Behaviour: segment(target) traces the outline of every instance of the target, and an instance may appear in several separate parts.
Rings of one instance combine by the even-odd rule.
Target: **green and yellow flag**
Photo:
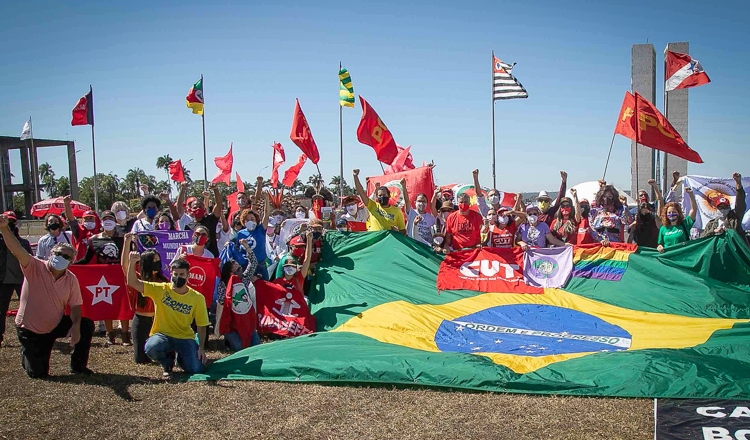
[[[344,106],[353,108],[355,103],[353,88],[349,72],[345,68],[341,68],[339,73],[340,85],[340,106],[344,107]]]
[[[203,109],[204,105],[203,92],[202,78],[192,86],[186,98],[187,107],[192,109],[193,114],[203,115]]]

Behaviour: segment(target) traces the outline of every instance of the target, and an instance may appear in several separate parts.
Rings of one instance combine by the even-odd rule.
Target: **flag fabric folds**
[[[207,308],[209,308],[213,302],[215,288],[220,276],[220,271],[219,266],[220,262],[219,258],[208,258],[191,254],[186,254],[184,258],[190,265],[187,285],[202,294],[206,301]]]
[[[710,80],[699,61],[692,59],[689,55],[665,50],[665,90],[668,91],[693,87],[708,84]]]
[[[190,89],[188,94],[186,98],[186,104],[188,108],[192,109],[193,114],[203,115],[204,108],[203,85],[203,78],[202,78],[194,84]]]
[[[513,65],[508,64],[493,56],[493,100],[499,100],[523,98],[528,98],[528,94],[526,90],[522,85],[512,74]]]
[[[359,96],[363,112],[360,123],[357,130],[357,138],[360,143],[371,146],[375,151],[377,159],[381,162],[390,165],[398,155],[398,148],[392,134],[369,103],[361,96]]]
[[[270,180],[273,188],[278,188],[278,170],[281,165],[285,162],[285,153],[283,147],[280,143],[274,143],[272,147],[274,151],[273,156],[273,162],[271,178]]]
[[[307,159],[307,157],[305,154],[301,154],[298,159],[297,163],[289,168],[285,173],[282,182],[283,185],[287,187],[292,187]]]
[[[82,264],[80,265],[71,265],[67,268],[75,275],[78,280],[83,301],[82,308],[82,316],[94,320],[129,320],[133,318],[134,312],[131,308],[124,274],[119,264]]]
[[[524,280],[527,285],[548,288],[558,288],[564,286],[570,277],[573,266],[573,248],[569,246],[564,247],[535,249],[530,249],[524,253]]]
[[[683,185],[682,206],[683,212],[689,212],[692,206],[690,198],[684,191],[685,188],[692,188],[695,195],[697,205],[697,214],[694,228],[701,229],[713,219],[720,217],[721,214],[716,207],[718,200],[725,197],[729,202],[731,207],[736,210],[737,197],[736,182],[731,178],[723,178],[689,175],[683,177]],[[741,181],[746,194],[745,201],[745,206],[750,208],[750,177],[743,177]],[[745,213],[739,212],[737,214],[742,218]]]
[[[394,160],[389,166],[385,168],[384,174],[391,174],[408,170],[415,169],[413,162],[413,158],[410,152],[410,147],[404,148],[397,146],[398,150],[398,154]]]
[[[282,286],[262,280],[254,282],[256,292],[258,321],[258,332],[262,334],[274,334],[282,336],[296,336],[309,334],[315,331],[315,319],[312,315],[302,292],[293,289],[289,290]]]
[[[226,155],[221,157],[215,157],[214,162],[218,169],[217,175],[212,179],[212,183],[223,182],[229,186],[230,181],[233,163],[233,152],[232,154],[233,145],[234,144],[230,143],[230,149]]]
[[[27,120],[29,121],[26,121],[23,127],[22,132],[20,138],[20,140],[25,140],[34,138],[33,137],[31,123],[31,119]]]
[[[80,98],[78,102],[72,111],[72,119],[71,124],[72,126],[87,125],[94,125],[93,100],[93,91],[90,87],[90,92]]]
[[[294,144],[298,146],[303,153],[315,164],[318,164],[320,158],[317,146],[311,132],[309,125],[297,99],[296,98],[295,111],[290,136],[290,138]]]
[[[243,348],[247,348],[251,345],[253,334],[256,330],[258,318],[257,315],[256,294],[254,285],[252,284],[246,286],[239,277],[232,275],[229,280],[225,295],[223,299],[223,306],[217,303],[217,319],[220,334],[227,334],[234,331],[238,333],[241,339]]]
[[[185,181],[184,170],[180,159],[172,162],[168,165],[168,169],[171,180],[176,181],[174,182],[180,183]]]
[[[690,148],[671,124],[657,109],[654,105],[637,93],[633,94],[626,92],[620,114],[616,125],[615,132],[631,139],[644,146],[668,153],[694,163],[703,163],[702,159],[698,153]]]
[[[340,86],[340,106],[344,108],[344,106],[353,108],[355,104],[355,100],[352,83],[349,72],[345,68],[341,68],[339,72]]]
[[[416,202],[416,196],[421,193],[428,195],[432,195],[435,189],[432,169],[429,165],[411,170],[407,170],[402,172],[378,176],[366,177],[366,187],[368,195],[373,195],[377,189],[376,184],[389,188],[391,196],[391,205],[404,207],[403,189],[400,182],[402,178],[406,181],[406,188],[410,196],[412,208]]]
[[[437,279],[437,291],[462,289],[483,292],[508,292],[532,294],[540,294],[544,292],[541,288],[524,284],[524,251],[519,248],[506,249],[485,247],[454,252],[450,253],[442,262],[439,269]]]

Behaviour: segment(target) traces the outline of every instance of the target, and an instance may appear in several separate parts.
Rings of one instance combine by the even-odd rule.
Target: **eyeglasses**
[[[73,259],[75,257],[70,255],[69,255],[61,251],[56,251],[51,253],[55,256],[59,256],[69,261]]]

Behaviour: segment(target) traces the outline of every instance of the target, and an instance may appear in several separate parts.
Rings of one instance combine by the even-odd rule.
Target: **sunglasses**
[[[73,259],[74,257],[63,252],[59,251],[56,251],[52,253],[55,256],[59,256],[69,261]]]

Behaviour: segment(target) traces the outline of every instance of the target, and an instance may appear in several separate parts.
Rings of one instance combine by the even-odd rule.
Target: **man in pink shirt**
[[[90,319],[82,318],[81,313],[82,296],[77,278],[66,269],[76,255],[75,249],[67,243],[59,243],[52,247],[49,261],[43,261],[31,256],[21,245],[8,227],[8,218],[2,214],[0,218],[0,231],[9,251],[14,255],[20,264],[25,279],[22,286],[18,313],[15,321],[19,341],[21,345],[22,365],[30,378],[43,378],[49,376],[49,362],[55,339],[64,338],[70,333],[70,343],[74,350],[71,357],[71,374],[92,374],[87,365],[94,325]],[[66,307],[70,307],[70,315],[65,315]]]

